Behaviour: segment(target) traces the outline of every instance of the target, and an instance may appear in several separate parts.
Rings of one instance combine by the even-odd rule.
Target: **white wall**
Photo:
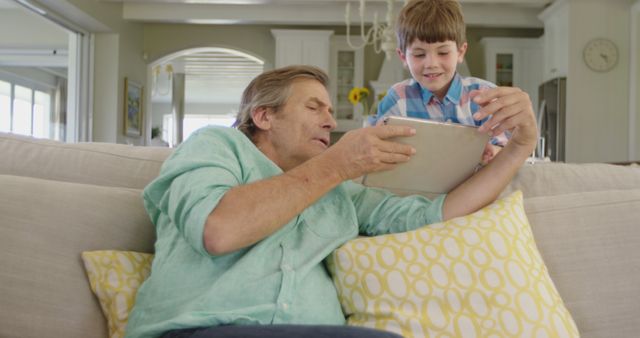
[[[29,12],[25,9],[20,8],[10,9],[0,9],[0,48],[61,48],[66,49],[68,42],[68,33],[59,26]]]
[[[626,0],[581,0],[570,2],[569,33],[569,66],[567,90],[567,113],[566,162],[619,162],[628,160],[628,111],[629,93],[628,89],[629,79],[629,50],[630,22],[629,18],[630,2]],[[583,61],[582,51],[585,45],[591,38],[605,37],[614,41],[619,47],[619,63],[612,71],[603,74],[589,70]]]
[[[95,35],[95,47],[94,90],[93,141],[115,143],[118,141],[117,133],[122,127],[119,128],[119,123],[122,119],[118,113],[123,109],[123,105],[119,104],[119,92],[118,60],[119,54],[119,38],[118,34],[113,34],[104,33]]]
[[[140,145],[144,144],[144,136],[150,132],[150,126],[146,125],[141,137],[129,137],[124,135],[123,105],[124,101],[124,77],[139,83],[146,83],[146,63],[143,59],[143,35],[142,24],[129,22],[122,19],[122,3],[104,2],[89,0],[66,0],[71,5],[100,22],[109,29],[91,32],[95,34],[94,95],[94,106],[93,141],[125,143]]]
[[[629,102],[636,102],[633,106],[634,111],[631,111],[630,114],[634,114],[635,120],[634,136],[632,140],[635,152],[630,160],[640,161],[640,0],[637,0],[633,6],[632,16],[633,16],[635,23],[635,34],[633,36],[635,44],[635,54],[634,52],[635,59],[629,61],[635,64],[635,74],[630,74],[636,78],[634,82],[635,88],[631,88],[635,91],[630,93],[631,97],[633,101]]]

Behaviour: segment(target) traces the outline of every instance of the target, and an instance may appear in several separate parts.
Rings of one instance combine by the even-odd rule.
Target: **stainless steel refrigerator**
[[[536,150],[536,157],[540,158],[544,158],[548,157],[551,161],[565,161],[565,141],[566,119],[566,77],[561,77],[552,79],[540,85],[539,88],[537,119],[540,133]]]

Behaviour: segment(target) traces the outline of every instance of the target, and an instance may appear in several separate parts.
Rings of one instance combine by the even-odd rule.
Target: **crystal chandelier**
[[[391,60],[396,48],[396,44],[393,25],[394,17],[393,11],[394,7],[393,0],[386,0],[387,6],[387,12],[385,18],[385,22],[378,22],[378,13],[374,12],[374,19],[371,28],[365,33],[364,24],[365,4],[366,0],[359,0],[359,10],[361,41],[358,43],[352,43],[350,35],[350,20],[351,4],[347,1],[345,12],[345,18],[347,41],[348,45],[354,49],[358,49],[363,48],[368,45],[373,45],[374,49],[376,53],[385,52],[387,60]]]

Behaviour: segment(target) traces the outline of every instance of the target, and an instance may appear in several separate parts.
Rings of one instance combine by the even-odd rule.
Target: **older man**
[[[389,141],[392,137],[413,135],[415,131],[408,127],[379,126],[347,132],[335,145],[329,147],[330,133],[335,127],[325,73],[315,67],[291,66],[266,72],[254,79],[244,92],[235,129],[210,127],[199,130],[177,149],[164,165],[160,174],[144,191],[145,206],[157,229],[156,253],[150,278],[141,286],[127,329],[127,337],[339,337],[393,337],[391,333],[346,327],[334,285],[322,262],[336,247],[360,234],[373,235],[411,230],[427,224],[470,213],[492,202],[533,150],[537,133],[530,101],[525,93],[513,88],[499,88],[475,94],[474,100],[483,107],[474,118],[493,116],[479,131],[496,134],[512,129],[513,139],[490,164],[451,192],[431,201],[419,196],[399,197],[383,190],[364,187],[350,180],[368,173],[389,169],[410,159],[415,150],[409,146]]]

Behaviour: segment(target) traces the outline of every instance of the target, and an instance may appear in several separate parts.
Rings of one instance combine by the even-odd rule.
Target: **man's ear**
[[[398,48],[396,48],[396,52],[401,61],[402,61],[403,65],[403,66],[407,67],[406,56],[406,55],[403,51]]]
[[[258,129],[265,130],[269,130],[271,127],[271,122],[273,118],[272,109],[265,107],[256,107],[251,113],[252,119],[254,124]]]
[[[468,45],[465,41],[458,49],[458,63],[462,63],[464,60],[464,58]]]

